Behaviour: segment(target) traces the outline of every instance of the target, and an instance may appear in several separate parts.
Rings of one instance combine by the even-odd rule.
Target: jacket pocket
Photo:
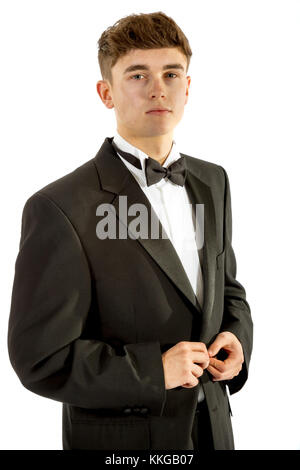
[[[95,420],[80,420],[72,421],[71,439],[72,450],[146,450],[150,449],[150,436],[149,423],[147,418],[113,418],[106,417]]]

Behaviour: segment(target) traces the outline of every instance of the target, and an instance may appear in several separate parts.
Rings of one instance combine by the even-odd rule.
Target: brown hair
[[[112,84],[112,74],[111,70],[119,58],[133,49],[153,49],[167,47],[177,48],[186,56],[187,62],[187,72],[192,54],[188,40],[182,31],[172,18],[160,11],[147,14],[142,13],[138,14],[133,14],[122,18],[104,31],[98,41],[98,60],[103,80],[107,80]]]

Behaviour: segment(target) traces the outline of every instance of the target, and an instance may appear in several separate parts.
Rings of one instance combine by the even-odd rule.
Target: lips
[[[147,112],[158,111],[170,111],[166,108],[154,108],[150,110]]]
[[[152,108],[151,110],[147,111],[147,113],[161,111],[165,111],[169,112],[170,110],[167,108],[162,107],[158,106],[157,108]]]
[[[156,109],[158,110],[152,110],[147,112],[147,114],[159,114],[159,115],[168,113],[171,111],[167,110],[162,110]]]

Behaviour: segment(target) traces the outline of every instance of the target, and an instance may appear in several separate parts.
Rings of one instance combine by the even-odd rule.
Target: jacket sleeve
[[[238,375],[232,379],[224,382],[228,385],[231,396],[242,388],[248,377],[250,359],[252,351],[253,339],[253,325],[250,307],[246,299],[246,293],[244,288],[236,279],[236,272],[237,268],[235,255],[232,246],[232,216],[230,188],[228,176],[225,170],[221,167],[225,175],[224,224],[225,261],[224,298],[224,310],[221,331],[228,331],[233,333],[238,339],[243,347],[244,361],[242,369]]]
[[[159,342],[149,342],[124,345],[122,352],[117,354],[113,347],[99,340],[83,338],[82,334],[90,309],[92,296],[90,267],[80,240],[71,222],[60,208],[44,194],[37,192],[27,200],[23,210],[21,236],[18,255],[15,264],[15,273],[12,292],[7,341],[10,362],[24,387],[37,394],[58,401],[85,408],[123,409],[128,406],[141,406],[148,407],[152,415],[161,415],[166,397],[163,366]]]

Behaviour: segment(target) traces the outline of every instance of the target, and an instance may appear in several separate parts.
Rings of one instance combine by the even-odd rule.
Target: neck
[[[132,145],[136,147],[146,154],[147,156],[152,158],[159,162],[162,166],[171,151],[173,143],[173,134],[168,134],[159,136],[149,137],[142,137],[134,135],[129,135],[119,131],[117,128],[119,135]]]

